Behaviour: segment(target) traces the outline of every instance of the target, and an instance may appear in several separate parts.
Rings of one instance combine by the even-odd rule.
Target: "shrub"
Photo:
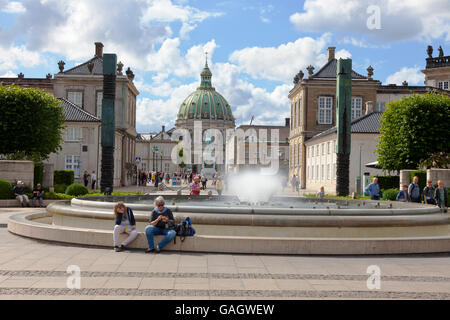
[[[390,188],[392,189],[388,189],[383,192],[382,200],[395,201],[399,190],[398,188]]]
[[[43,171],[44,167],[42,163],[35,163],[34,168],[34,186],[38,186],[37,185],[39,182],[42,186],[43,178]]]
[[[14,195],[13,194],[13,189],[9,181],[5,180],[0,178],[0,199],[12,199]]]
[[[65,192],[66,195],[78,196],[85,195],[89,193],[89,191],[84,185],[78,184],[72,184],[68,186]]]
[[[371,177],[371,181],[374,177],[377,177],[378,179],[378,183],[380,187],[381,190],[394,189],[398,189],[399,187],[400,181],[400,177],[398,176],[388,176],[376,175]]]
[[[54,185],[61,184],[70,185],[74,183],[74,171],[70,170],[55,170],[54,173]]]
[[[419,180],[419,189],[421,194],[426,185],[426,181],[427,177],[426,171],[422,171],[416,170],[418,171],[414,171],[410,172],[410,182],[412,182],[414,176],[418,176]]]
[[[55,185],[54,186],[54,192],[57,193],[65,193],[65,191],[67,187],[67,185],[65,184],[57,184]]]
[[[74,197],[73,196],[67,195],[63,193],[46,193],[45,195],[45,199],[52,200],[70,200]]]

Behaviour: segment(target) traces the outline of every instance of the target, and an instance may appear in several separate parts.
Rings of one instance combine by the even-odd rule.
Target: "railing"
[[[426,69],[443,67],[450,66],[450,56],[445,56],[443,57],[427,58],[426,61]]]

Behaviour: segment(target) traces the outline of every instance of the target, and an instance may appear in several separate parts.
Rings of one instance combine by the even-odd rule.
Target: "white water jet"
[[[240,172],[234,175],[228,176],[228,190],[233,194],[237,196],[241,202],[247,202],[250,204],[258,204],[268,202],[273,195],[282,191],[282,184],[281,177],[277,175],[263,175],[257,172],[246,171],[248,172]]]

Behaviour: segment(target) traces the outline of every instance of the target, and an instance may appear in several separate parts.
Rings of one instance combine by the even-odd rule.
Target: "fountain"
[[[244,175],[239,179],[230,181],[232,190],[241,190],[238,195],[216,196],[203,195],[193,198],[176,194],[164,196],[177,221],[190,217],[197,231],[196,236],[167,246],[168,250],[233,253],[281,254],[384,254],[446,252],[450,251],[450,215],[440,213],[440,209],[435,206],[412,203],[378,201],[327,199],[320,201],[316,199],[277,195],[271,195],[272,191],[263,182],[275,184],[272,177],[253,177]],[[67,201],[55,202],[48,206],[45,213],[18,214],[10,218],[8,228],[10,232],[31,238],[85,245],[112,247],[113,207],[115,202],[123,201],[133,209],[140,234],[130,247],[145,249],[147,244],[143,230],[147,224],[154,200],[158,194],[126,196],[82,197]],[[253,185],[251,189],[241,179]],[[252,195],[249,189],[256,193]]]

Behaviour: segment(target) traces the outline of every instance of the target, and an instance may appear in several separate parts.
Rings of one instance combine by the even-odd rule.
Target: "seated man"
[[[165,202],[164,197],[160,196],[155,199],[155,207],[151,214],[150,220],[150,224],[145,228],[145,233],[147,238],[148,244],[148,249],[144,252],[148,253],[153,252],[159,253],[169,242],[175,238],[176,233],[169,225],[175,226],[175,220],[172,213],[170,209],[165,206]],[[154,248],[154,235],[163,235],[165,236],[161,242]]]
[[[17,184],[17,186],[13,188],[14,195],[19,202],[20,202],[22,207],[26,206],[25,205],[24,202],[26,202],[26,204],[29,208],[30,204],[30,202],[28,196],[24,194],[24,190],[23,183],[22,181],[18,181]]]
[[[38,183],[36,187],[33,191],[32,205],[35,206],[35,200],[38,199],[39,201],[39,207],[43,207],[43,200],[45,192],[42,188],[41,186],[42,185]]]
[[[319,191],[318,193],[317,191],[316,198],[322,200],[323,200],[325,196],[325,194],[324,187],[322,186]]]

